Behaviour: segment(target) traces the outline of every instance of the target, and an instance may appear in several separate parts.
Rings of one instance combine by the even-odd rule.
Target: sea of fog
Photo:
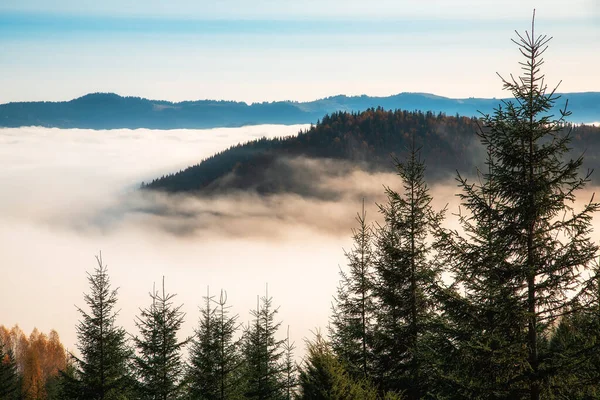
[[[89,291],[86,273],[92,271],[96,264],[95,256],[101,251],[113,285],[119,288],[118,322],[135,335],[134,319],[140,308],[149,305],[148,292],[165,277],[167,292],[177,293],[176,302],[182,303],[186,316],[181,338],[191,334],[198,321],[200,305],[208,287],[216,296],[222,288],[227,291],[229,303],[242,322],[250,320],[249,309],[256,306],[256,295],[264,295],[266,286],[279,310],[279,317],[299,347],[313,329],[326,327],[332,298],[337,285],[339,267],[345,265],[344,250],[351,247],[350,230],[361,202],[354,196],[339,202],[326,202],[292,196],[277,196],[267,200],[250,193],[206,200],[182,196],[171,198],[142,193],[137,190],[141,182],[183,168],[232,145],[264,136],[269,137],[295,134],[306,126],[263,126],[201,130],[68,130],[33,127],[0,130],[0,248],[3,284],[0,293],[0,324],[7,326],[18,324],[27,334],[35,327],[45,332],[56,328],[67,348],[75,350],[76,338],[75,327],[80,317],[75,306],[85,307],[82,294]],[[344,181],[328,182],[346,189],[367,184],[366,192],[381,193],[385,178],[374,181],[357,172]],[[171,212],[157,214],[146,210],[170,208]],[[374,215],[373,201],[367,200]]]
[[[281,338],[289,324],[291,337],[302,353],[303,341],[317,328],[326,329],[332,301],[339,279],[339,269],[347,264],[343,251],[352,248],[351,229],[364,198],[369,221],[378,218],[376,203],[385,201],[383,185],[399,188],[398,178],[393,174],[367,174],[358,170],[336,174],[330,172],[339,166],[330,161],[295,160],[297,167],[328,170],[327,178],[313,184],[334,189],[340,195],[332,199],[305,198],[289,194],[264,198],[250,192],[237,193],[219,197],[167,196],[138,191],[140,183],[183,168],[232,145],[264,136],[271,137],[295,134],[306,126],[263,125],[250,127],[201,130],[65,130],[34,127],[0,130],[0,249],[3,285],[0,291],[0,324],[10,327],[17,323],[27,334],[35,327],[45,332],[55,328],[69,350],[76,351],[76,325],[80,317],[75,306],[86,308],[82,294],[89,291],[87,275],[96,265],[95,256],[101,251],[113,285],[118,288],[119,323],[135,336],[134,320],[140,309],[149,305],[149,291],[165,277],[167,292],[176,293],[175,303],[182,304],[186,317],[180,337],[190,336],[199,319],[199,308],[209,287],[212,295],[226,289],[230,306],[244,324],[250,320],[249,310],[256,306],[257,295],[264,295],[266,287],[279,311],[278,318],[282,323]],[[456,228],[454,213],[458,210],[455,181],[433,186],[434,208],[439,209],[449,203],[448,224]]]

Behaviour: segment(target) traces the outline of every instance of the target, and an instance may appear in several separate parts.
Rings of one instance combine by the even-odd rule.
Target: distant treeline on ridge
[[[92,93],[70,101],[54,102],[17,102],[0,105],[0,127],[41,126],[45,127],[98,129],[139,128],[161,129],[231,127],[262,124],[301,124],[314,123],[324,115],[340,111],[357,112],[372,108],[415,110],[442,112],[449,115],[480,116],[479,112],[491,113],[501,100],[476,98],[454,99],[423,93],[402,93],[386,97],[356,96],[340,95],[308,102],[281,101],[247,104],[243,102],[208,100],[173,102],[132,97],[123,97],[113,93]],[[567,93],[563,96],[569,100],[570,109],[574,112],[572,122],[600,122],[600,92]],[[558,109],[553,109],[554,113],[558,115]]]

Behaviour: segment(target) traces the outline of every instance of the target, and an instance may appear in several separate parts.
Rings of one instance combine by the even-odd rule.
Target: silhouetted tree
[[[182,305],[174,306],[172,300],[176,295],[166,293],[163,276],[162,289],[162,294],[154,289],[150,294],[152,302],[150,306],[140,310],[140,314],[135,322],[140,332],[140,337],[135,336],[134,341],[138,353],[134,359],[134,363],[139,378],[140,392],[143,399],[169,400],[179,398],[181,391],[181,380],[184,367],[181,352],[188,340],[178,341],[177,334],[183,324],[185,315],[181,310]]]
[[[314,339],[306,342],[306,353],[304,361],[300,368],[298,400],[345,400],[350,399],[373,400],[383,399],[390,400],[399,400],[401,396],[394,394],[387,394],[380,396],[377,389],[366,379],[355,379],[345,370],[344,365],[336,356],[328,342],[317,332]]]
[[[290,342],[289,327],[288,325],[286,340],[282,344],[282,348],[284,353],[282,366],[283,380],[283,390],[284,394],[283,398],[287,400],[291,400],[296,398],[296,391],[298,384],[298,379],[297,375],[298,369],[294,357],[294,353],[295,347],[294,342]]]
[[[550,111],[558,98],[554,90],[548,91],[540,70],[549,38],[535,35],[533,23],[531,31],[515,40],[525,60],[521,63],[524,73],[520,78],[503,79],[504,88],[511,91],[515,100],[503,102],[493,115],[485,117],[483,129],[479,133],[482,144],[489,150],[493,166],[488,174],[483,174],[483,184],[476,187],[459,177],[463,191],[462,200],[469,213],[461,218],[466,232],[492,227],[493,232],[478,243],[478,239],[447,232],[441,249],[447,254],[460,289],[456,304],[464,303],[462,317],[474,320],[475,331],[468,332],[458,345],[462,350],[490,346],[491,351],[465,353],[488,355],[497,374],[482,387],[479,381],[466,374],[462,384],[465,390],[476,389],[487,398],[540,399],[545,390],[551,393],[557,389],[546,386],[553,376],[561,372],[550,361],[547,339],[560,320],[570,314],[579,297],[576,290],[581,283],[582,275],[597,254],[597,246],[590,241],[592,215],[600,207],[592,200],[578,209],[574,209],[575,194],[589,182],[589,175],[578,176],[583,157],[567,160],[571,135],[564,121],[567,111],[563,110],[560,117],[554,118]],[[486,359],[475,359],[474,364],[485,365]],[[495,299],[493,303],[478,301],[483,298]],[[495,201],[488,201],[491,194]]]
[[[0,399],[7,400],[18,399],[20,392],[19,377],[15,360],[11,349],[8,349],[3,340],[2,336],[0,336]]]
[[[377,374],[383,388],[389,391],[404,392],[409,399],[421,399],[431,390],[430,384],[433,377],[434,352],[430,350],[433,330],[437,315],[434,294],[435,285],[440,276],[440,271],[432,260],[431,246],[426,239],[441,223],[444,214],[434,212],[431,205],[432,198],[424,178],[425,166],[420,157],[420,149],[415,149],[414,140],[410,152],[405,162],[396,160],[397,171],[402,180],[403,190],[399,193],[388,187],[386,191],[388,203],[379,206],[385,222],[378,231],[374,294],[377,305],[375,339]]]
[[[245,397],[249,399],[266,400],[279,399],[283,396],[284,380],[282,375],[281,360],[284,353],[282,347],[283,341],[276,339],[276,333],[282,322],[274,322],[278,309],[273,309],[272,300],[267,293],[257,301],[257,308],[250,311],[253,319],[244,333],[243,346],[244,365],[246,377],[246,390]]]
[[[122,398],[131,386],[130,364],[132,352],[127,343],[125,330],[115,324],[118,313],[114,310],[117,300],[117,289],[111,289],[107,268],[102,263],[101,255],[96,257],[98,264],[93,273],[88,275],[88,280],[90,287],[90,293],[84,295],[84,299],[90,310],[89,313],[78,307],[82,318],[77,326],[78,346],[81,357],[76,359],[76,365],[78,369],[77,376],[80,385],[79,398],[93,400],[113,399]]]
[[[359,227],[352,230],[354,246],[350,252],[345,253],[348,260],[348,271],[340,270],[341,279],[333,307],[333,313],[330,324],[331,347],[344,363],[351,374],[357,378],[369,378],[372,366],[372,330],[374,310],[373,297],[373,275],[372,232],[371,228],[366,222],[366,214],[363,201],[363,211],[355,217]]]
[[[221,400],[239,398],[242,391],[241,372],[240,367],[241,362],[238,343],[234,340],[239,327],[237,320],[237,315],[230,315],[226,292],[222,291],[218,301],[208,294],[204,297],[205,305],[201,310],[201,318],[193,339],[190,354],[190,363],[188,374],[189,395],[193,399]]]

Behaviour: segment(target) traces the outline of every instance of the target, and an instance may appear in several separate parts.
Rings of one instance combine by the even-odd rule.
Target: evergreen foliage
[[[11,349],[8,349],[0,336],[0,399],[5,400],[17,399],[19,394],[19,376],[16,363]]]
[[[78,307],[82,318],[77,326],[78,348],[82,358],[76,358],[77,376],[79,385],[78,398],[87,400],[122,399],[131,387],[132,381],[130,367],[132,352],[128,345],[125,330],[115,324],[118,312],[114,310],[117,300],[117,289],[112,290],[106,266],[102,264],[101,255],[96,257],[98,264],[93,273],[88,275],[88,280],[90,287],[90,293],[84,295],[84,299],[90,310],[89,313]]]
[[[400,396],[393,393],[387,393],[383,397],[378,394],[378,390],[366,379],[355,379],[345,370],[344,365],[334,353],[329,343],[317,332],[314,339],[306,342],[306,354],[305,359],[300,369],[299,384],[299,400],[340,400],[353,399],[376,400],[380,399],[391,400],[401,400]]]
[[[297,379],[298,368],[294,358],[295,343],[290,341],[289,326],[288,326],[286,339],[282,344],[282,348],[284,353],[282,366],[283,380],[283,400],[291,400],[296,398],[296,392],[298,384],[298,377]]]
[[[432,199],[424,177],[425,166],[414,143],[405,162],[396,160],[397,170],[403,182],[401,194],[387,187],[386,191],[388,202],[379,207],[385,221],[378,231],[377,250],[377,260],[375,264],[374,294],[377,306],[375,338],[379,381],[385,390],[403,391],[410,400],[424,397],[430,389],[429,382],[433,376],[432,367],[434,354],[429,350],[437,317],[436,302],[434,296],[436,282],[440,279],[440,271],[432,261],[431,246],[428,242],[428,237],[441,223],[444,214],[434,212],[431,205]]]
[[[340,269],[341,280],[337,295],[334,300],[333,313],[330,324],[330,332],[332,349],[340,358],[352,376],[365,379],[370,377],[372,368],[372,340],[373,328],[372,323],[374,311],[373,292],[373,264],[372,241],[373,235],[371,227],[366,223],[366,214],[363,203],[362,212],[355,217],[359,227],[352,231],[354,246],[350,252],[346,252],[346,257],[348,261],[348,273]]]
[[[558,390],[548,385],[557,371],[550,361],[547,339],[555,326],[572,312],[583,277],[581,273],[589,267],[599,248],[590,240],[591,218],[599,205],[592,200],[579,209],[574,209],[575,194],[589,182],[589,175],[580,176],[578,172],[582,164],[582,157],[567,159],[571,137],[570,128],[563,122],[567,113],[564,109],[556,119],[549,112],[558,98],[554,90],[549,91],[540,70],[549,39],[545,36],[535,36],[533,24],[531,34],[519,35],[516,42],[525,60],[521,64],[524,76],[503,80],[504,88],[512,92],[515,101],[506,101],[490,116],[485,116],[483,129],[478,133],[489,154],[489,172],[482,174],[482,184],[471,184],[459,176],[463,204],[469,213],[462,216],[461,221],[467,236],[447,231],[442,234],[441,251],[445,254],[455,276],[457,291],[445,309],[457,318],[455,325],[469,328],[458,333],[456,359],[461,359],[464,366],[471,365],[457,381],[469,398],[521,398],[540,399],[543,393]],[[486,369],[474,371],[477,367],[488,365]]]
[[[472,136],[477,119],[426,112],[401,110],[389,111],[379,108],[372,108],[357,113],[339,112],[324,116],[318,124],[291,137],[263,138],[231,147],[181,171],[153,180],[144,188],[164,191],[169,193],[196,192],[207,194],[230,190],[254,190],[263,194],[293,192],[305,195],[322,196],[313,181],[323,178],[306,170],[293,169],[286,160],[299,157],[350,161],[368,170],[379,171],[393,171],[390,155],[399,155],[409,146],[412,136],[417,146],[423,146],[423,157],[437,160],[430,172],[430,179],[447,179],[455,169],[470,170],[475,165],[476,153]],[[215,183],[227,175],[227,182]]]
[[[245,329],[243,343],[243,350],[246,387],[245,399],[272,400],[280,399],[284,395],[285,379],[282,368],[282,358],[284,354],[282,340],[277,340],[276,335],[281,323],[274,320],[278,310],[272,307],[272,299],[267,293],[257,301],[257,308],[250,311],[253,319]]]
[[[188,372],[188,380],[189,394],[192,399],[220,400],[240,398],[241,387],[239,344],[234,340],[239,327],[237,315],[230,315],[226,292],[222,291],[218,301],[208,293],[204,298],[205,302],[205,307],[201,309],[201,318],[193,339],[190,354],[190,364]]]
[[[35,329],[28,340],[18,327],[9,330],[0,325],[0,400],[158,400],[267,400],[532,399],[600,399],[600,265],[595,261],[600,247],[591,241],[593,215],[600,207],[593,199],[576,206],[576,197],[590,181],[590,174],[581,174],[583,156],[572,157],[574,136],[600,144],[597,128],[568,126],[566,106],[557,117],[553,115],[559,96],[547,88],[540,70],[549,39],[532,31],[515,40],[523,57],[523,77],[501,80],[515,100],[505,101],[491,114],[479,120],[426,113],[371,109],[361,113],[335,113],[296,138],[263,139],[233,148],[190,169],[152,183],[150,187],[172,191],[205,190],[216,179],[238,168],[240,182],[283,155],[299,156],[309,149],[310,156],[357,160],[369,159],[369,168],[380,168],[385,157],[412,142],[408,156],[394,165],[403,183],[399,191],[385,186],[386,202],[378,206],[383,223],[367,225],[364,204],[352,233],[353,248],[345,254],[347,261],[332,309],[328,342],[317,330],[314,340],[306,341],[306,355],[300,366],[296,364],[288,327],[286,340],[276,339],[281,324],[268,291],[250,312],[252,319],[239,339],[238,315],[231,315],[224,290],[217,299],[207,291],[186,367],[180,355],[188,340],[177,341],[185,316],[170,294],[152,289],[150,306],[141,310],[135,322],[140,334],[133,339],[138,354],[129,349],[125,330],[116,324],[117,290],[111,288],[107,269],[98,255],[96,269],[87,275],[91,291],[83,297],[90,311],[77,308],[82,317],[77,326],[79,358],[67,359],[55,331],[48,338]],[[482,146],[486,151],[485,167],[474,179],[458,174],[461,208],[457,216],[461,231],[442,226],[445,211],[434,211],[421,156],[436,160],[442,168],[458,165],[455,159],[469,153],[471,138],[465,134],[475,127]],[[277,182],[266,191],[280,189]]]
[[[188,340],[178,341],[177,334],[183,323],[185,314],[181,311],[181,305],[174,306],[172,300],[176,295],[166,293],[163,278],[162,287],[162,294],[154,289],[150,294],[152,302],[150,306],[140,310],[140,314],[135,323],[140,332],[140,337],[135,336],[134,341],[138,353],[134,359],[134,363],[139,380],[139,388],[142,399],[170,400],[179,398],[181,391],[181,378],[184,367],[181,357],[181,352]]]

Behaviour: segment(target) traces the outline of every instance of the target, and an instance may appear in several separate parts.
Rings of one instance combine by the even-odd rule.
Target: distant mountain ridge
[[[248,104],[244,102],[209,100],[174,102],[146,99],[138,97],[125,97],[112,93],[92,93],[73,100],[60,102],[15,102],[0,105],[0,127],[40,126],[62,128],[112,129],[125,128],[175,129],[182,128],[194,129],[265,124],[290,124],[315,123],[325,115],[340,111],[358,112],[373,108],[431,111],[448,115],[479,116],[479,112],[490,113],[502,100],[477,98],[455,99],[424,93],[401,93],[387,97],[357,96],[340,95],[307,102],[281,101]],[[584,92],[580,93],[564,93],[558,104],[562,108],[565,99],[569,100],[569,110],[573,112],[572,122],[600,122],[600,92]]]

